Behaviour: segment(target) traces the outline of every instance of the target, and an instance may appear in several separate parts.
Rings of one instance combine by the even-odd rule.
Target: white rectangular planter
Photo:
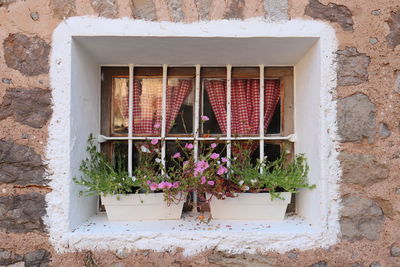
[[[283,199],[277,199],[271,200],[271,197],[269,193],[239,193],[237,197],[233,198],[219,199],[213,197],[210,202],[210,206],[211,214],[213,219],[232,220],[262,220],[279,221],[284,219],[287,207],[291,200],[291,192],[283,192],[279,194]]]
[[[126,221],[149,220],[169,220],[180,219],[182,213],[183,205],[185,201],[183,200],[176,204],[172,202],[169,205],[164,199],[164,193],[150,193],[148,194],[142,194],[114,195],[102,196],[102,202],[105,206],[107,215],[109,221]]]

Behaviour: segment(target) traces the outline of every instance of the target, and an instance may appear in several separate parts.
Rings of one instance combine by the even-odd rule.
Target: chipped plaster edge
[[[49,127],[49,137],[46,152],[50,173],[49,177],[52,192],[46,195],[47,207],[47,214],[44,220],[48,228],[51,242],[58,252],[64,252],[87,249],[106,250],[121,247],[136,249],[152,248],[157,251],[165,251],[180,247],[185,248],[185,254],[189,255],[211,248],[238,253],[249,251],[241,245],[246,242],[251,252],[272,250],[283,252],[293,249],[303,250],[319,247],[327,247],[337,242],[339,230],[339,196],[338,183],[340,175],[336,137],[336,102],[333,100],[336,86],[336,72],[335,53],[337,49],[337,41],[333,27],[321,22],[302,20],[295,20],[279,23],[272,23],[260,18],[241,21],[214,21],[189,24],[165,22],[152,22],[133,20],[125,18],[115,20],[85,16],[70,18],[60,24],[53,33],[50,76],[53,100],[53,114]],[[187,237],[178,233],[158,233],[154,235],[141,234],[136,238],[120,236],[73,234],[69,228],[70,171],[70,126],[71,114],[70,110],[71,78],[71,45],[73,36],[97,36],[95,35],[126,36],[174,36],[197,37],[319,37],[321,42],[321,85],[325,85],[320,100],[324,110],[321,114],[321,142],[323,143],[321,156],[322,167],[321,171],[327,180],[323,189],[326,197],[322,200],[327,212],[323,214],[324,228],[320,233],[303,234],[294,236],[282,235],[261,235],[254,233],[239,236],[214,234],[200,235],[200,239],[187,241]],[[327,134],[327,128],[332,130]]]

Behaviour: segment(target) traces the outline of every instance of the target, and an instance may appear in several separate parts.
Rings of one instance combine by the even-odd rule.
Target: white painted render
[[[336,147],[336,111],[333,95],[336,84],[336,67],[334,62],[337,45],[334,30],[326,24],[314,21],[294,20],[282,23],[270,23],[260,19],[241,21],[216,21],[187,24],[180,23],[139,21],[126,18],[114,20],[94,17],[74,17],[62,22],[53,33],[50,74],[54,106],[49,129],[49,137],[46,156],[49,164],[51,193],[47,194],[47,215],[45,219],[52,243],[59,252],[82,250],[115,250],[119,248],[142,249],[152,249],[158,251],[168,251],[183,247],[185,255],[191,255],[207,249],[214,249],[240,253],[273,250],[283,252],[292,249],[308,249],[318,247],[326,247],[336,242],[339,231],[338,214],[338,183],[340,172],[338,165]],[[239,65],[260,64],[279,66],[290,65],[295,66],[295,116],[296,152],[306,153],[311,170],[309,180],[317,184],[317,189],[302,191],[298,197],[298,212],[305,220],[296,219],[295,223],[287,221],[272,224],[268,229],[249,227],[239,231],[201,230],[188,227],[184,232],[170,230],[164,226],[166,222],[147,222],[145,227],[132,223],[125,224],[133,227],[128,231],[118,224],[104,221],[104,216],[96,215],[96,199],[78,197],[79,187],[72,182],[72,177],[78,175],[80,161],[85,158],[86,141],[89,133],[99,134],[100,116],[100,65],[109,60],[108,64],[136,64],[136,56],[144,64],[147,56],[150,64],[173,58],[175,64],[197,64],[206,57],[213,64],[221,65],[235,63]],[[182,38],[186,39],[183,43],[200,41],[206,52],[197,54],[196,47],[180,47]],[[174,51],[169,50],[163,59],[163,52],[151,53],[158,43],[175,46]],[[265,56],[257,49],[246,49],[246,45],[274,49],[274,57]],[[129,46],[129,42],[141,39],[141,46]],[[222,47],[229,47],[229,53],[221,53]],[[113,55],[125,55],[129,62]],[[212,49],[215,41],[221,49]],[[98,222],[105,226],[94,225],[89,222]],[[241,59],[249,60],[240,64]],[[180,51],[186,51],[173,56]]]

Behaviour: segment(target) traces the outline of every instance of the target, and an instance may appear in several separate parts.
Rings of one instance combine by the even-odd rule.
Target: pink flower
[[[156,145],[158,143],[158,139],[152,139],[151,142],[152,145]]]
[[[212,147],[213,149],[217,147],[217,144],[216,143],[212,143],[211,145],[211,149]]]
[[[153,127],[157,129],[161,127],[160,123],[156,123],[156,125],[155,123]]]
[[[206,182],[206,178],[207,177],[203,176],[201,178],[201,184],[205,184]]]
[[[182,155],[178,152],[176,153],[171,157],[174,158],[178,158]]]
[[[212,186],[216,183],[213,181],[208,181],[207,183]]]
[[[201,118],[202,121],[208,121],[209,119],[209,117],[204,115],[202,115]]]
[[[184,167],[186,165],[190,162],[188,161],[184,161],[183,164]]]
[[[174,188],[178,188],[180,186],[180,182],[178,181],[177,181],[173,183],[172,186]]]
[[[209,166],[208,162],[204,161],[200,161],[196,163],[195,173],[194,173],[196,177],[199,173],[203,173],[203,171],[207,169]]]
[[[217,153],[212,153],[210,157],[211,159],[216,160],[220,155]]]
[[[186,149],[190,150],[194,148],[194,145],[190,143],[186,143],[185,146]]]
[[[227,173],[228,169],[223,166],[220,166],[217,171],[217,174],[221,176],[222,175],[225,173]]]
[[[155,191],[158,187],[158,184],[154,182],[149,185],[151,191]]]
[[[169,189],[173,187],[173,184],[169,182],[164,182],[164,188],[168,188]]]
[[[228,159],[226,157],[222,157],[221,160],[221,161],[226,163],[227,161],[228,163]]]
[[[147,184],[150,185],[151,183],[151,181],[149,180],[147,180]]]

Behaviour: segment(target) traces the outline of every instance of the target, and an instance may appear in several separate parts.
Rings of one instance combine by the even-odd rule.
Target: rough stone
[[[365,94],[358,93],[351,96],[339,99],[337,103],[338,132],[341,142],[361,142],[363,138],[368,138],[368,143],[373,143],[375,138],[376,124],[376,107]]]
[[[379,262],[375,262],[371,264],[370,267],[382,267],[382,266]]]
[[[351,11],[344,5],[338,5],[334,3],[330,3],[327,5],[322,4],[317,0],[309,0],[309,2],[305,9],[305,14],[313,18],[327,21],[339,24],[344,31],[353,31],[353,26],[354,24]]]
[[[12,183],[24,185],[35,184],[43,185],[47,183],[47,181],[44,177],[45,173],[45,168],[42,162],[41,156],[36,153],[33,149],[27,146],[17,144],[13,142],[9,141],[0,140],[0,183]]]
[[[381,14],[381,10],[378,9],[376,10],[371,11],[371,14],[377,16]]]
[[[391,12],[390,17],[387,21],[390,31],[388,35],[387,34],[386,39],[390,48],[394,48],[398,45],[400,44],[400,10],[399,10],[395,12]]]
[[[16,2],[16,0],[0,0],[0,7],[6,7],[6,8],[11,4]]]
[[[386,138],[390,136],[391,134],[391,132],[387,125],[388,124],[382,123],[380,123],[379,128],[379,130],[381,138]]]
[[[363,53],[359,53],[355,47],[347,47],[343,50],[339,50],[337,53],[338,69],[337,76],[338,86],[345,86],[358,85],[364,82],[368,81],[368,68],[371,61],[370,57]]]
[[[356,195],[349,194],[343,197],[340,223],[342,238],[343,238],[352,242],[366,238],[370,240],[378,240],[384,219],[384,215],[381,207],[377,203],[372,200]]]
[[[0,266],[9,265],[19,262],[23,260],[23,257],[15,253],[6,250],[0,249]]]
[[[289,19],[288,10],[288,0],[282,0],[278,1],[274,0],[264,0],[264,6],[266,14],[266,18],[271,21],[284,21]]]
[[[11,84],[12,82],[12,80],[7,78],[2,78],[2,82],[6,84]]]
[[[243,0],[232,0],[228,8],[225,12],[223,18],[226,19],[244,19],[244,11],[245,1]]]
[[[195,0],[195,2],[199,16],[199,20],[209,20],[210,13],[210,9],[212,2],[212,0]]]
[[[157,19],[157,17],[155,5],[153,0],[131,0],[132,12],[132,14],[133,18],[138,19],[148,20],[152,21]]]
[[[376,38],[369,38],[369,42],[374,45],[378,43],[378,39]]]
[[[26,254],[24,258],[25,260],[25,267],[45,267],[49,266],[50,258],[51,254],[46,250],[42,249],[38,249],[40,250],[33,251]]]
[[[52,113],[51,104],[51,94],[50,90],[46,90],[38,88],[30,89],[15,88],[6,90],[6,93],[0,106],[0,121],[10,116],[14,117],[15,121],[36,128],[42,128],[47,122],[50,118]]]
[[[45,200],[45,196],[35,192],[27,193],[27,194],[11,196],[0,197],[0,230],[8,232],[16,232],[18,233],[35,231],[35,230],[43,232],[45,231],[45,227],[42,218],[45,214],[45,209],[46,205]]]
[[[312,264],[311,267],[328,267],[328,264],[324,261],[319,261],[319,262]]]
[[[49,67],[48,59],[50,50],[50,46],[42,39],[37,36],[29,37],[25,35],[20,33],[11,34],[5,39],[3,43],[4,55],[5,61],[7,66],[13,69],[20,71],[24,75],[29,76],[33,76],[45,73],[48,73]]]
[[[117,1],[115,0],[92,0],[90,1],[91,5],[95,11],[96,12],[101,16],[111,18],[115,18],[118,14],[118,8]]]
[[[129,255],[128,251],[127,251],[123,249],[118,249],[116,252],[116,257],[120,259],[126,259]]]
[[[400,188],[396,188],[395,193],[400,195]]]
[[[296,260],[298,258],[298,254],[293,252],[289,252],[287,255],[289,259]]]
[[[90,251],[89,251],[85,253],[84,264],[85,267],[97,267],[99,266],[96,262],[94,258],[93,253]]]
[[[50,0],[50,7],[53,13],[53,16],[59,19],[63,19],[76,15],[76,5],[75,0]]]
[[[26,267],[25,263],[22,261],[20,262],[19,262],[6,266],[9,267]]]
[[[277,262],[276,258],[272,257],[259,255],[255,254],[237,254],[233,255],[220,252],[216,252],[209,255],[208,258],[209,263],[214,264],[218,266],[225,267],[229,267],[233,266],[240,267],[252,266],[253,267],[263,267],[276,266]]]
[[[355,263],[350,266],[352,267],[361,267],[364,265],[361,263]]]
[[[373,155],[369,155],[354,153],[341,152],[338,158],[341,163],[342,171],[342,180],[348,183],[352,183],[357,184],[363,186],[369,186],[375,183],[380,182],[388,178],[389,174],[389,167],[385,164],[378,162]]]
[[[400,245],[395,243],[394,245],[393,243],[390,249],[390,255],[393,257],[400,257]]]
[[[400,70],[396,70],[394,76],[395,74],[395,85],[394,92],[398,94],[400,94]],[[399,125],[399,130],[400,128],[400,123]]]
[[[169,14],[172,22],[179,22],[183,20],[185,17],[185,15],[182,9],[182,0],[170,0],[166,2],[168,3]]]
[[[31,19],[35,21],[39,20],[39,13],[37,12],[31,12],[30,15]]]

